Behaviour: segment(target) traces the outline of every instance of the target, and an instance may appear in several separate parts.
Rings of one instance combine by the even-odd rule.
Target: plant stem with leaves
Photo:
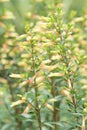
[[[59,128],[57,124],[56,124],[59,120],[59,115],[58,111],[57,104],[55,101],[53,104],[53,121],[55,122],[54,126],[54,130],[58,130],[57,129],[59,130]],[[54,80],[52,78],[51,81],[52,86],[51,91],[53,97],[54,99],[57,95],[56,92],[57,94],[56,90],[57,91],[54,84]]]
[[[19,113],[18,114],[18,110],[15,106],[14,108],[14,114],[13,115],[15,119],[16,124],[17,124],[16,128],[17,130],[21,130],[22,123],[18,117],[16,117]],[[16,101],[15,100],[14,93],[12,87],[11,87],[9,79],[8,80],[8,84],[11,97],[12,102]]]
[[[42,130],[41,116],[40,111],[38,99],[37,100],[38,94],[38,90],[36,82],[36,78],[34,78],[33,85],[35,92],[35,100],[36,114],[37,118],[39,127],[40,130]],[[36,73],[35,64],[34,49],[34,46],[32,41],[31,45],[32,51],[32,67],[33,75],[35,76]]]

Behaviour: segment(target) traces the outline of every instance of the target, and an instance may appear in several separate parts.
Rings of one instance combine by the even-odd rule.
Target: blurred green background
[[[3,15],[4,11],[5,13],[7,9],[8,10],[12,13],[13,13],[14,19],[10,21],[7,21],[8,24],[8,22],[14,24],[17,31],[17,32],[21,34],[24,30],[25,25],[29,20],[34,21],[35,19],[35,15],[47,16],[46,15],[48,14],[50,6],[54,6],[54,9],[55,7],[54,5],[57,3],[57,4],[61,2],[63,5],[64,3],[63,7],[62,7],[65,13],[65,19],[68,21],[70,19],[71,15],[71,13],[75,14],[75,16],[82,16],[85,11],[86,13],[87,7],[87,0],[82,0],[84,1],[80,0],[11,0],[8,2],[3,2],[1,3],[0,1],[0,16]],[[29,16],[32,15],[32,17]]]

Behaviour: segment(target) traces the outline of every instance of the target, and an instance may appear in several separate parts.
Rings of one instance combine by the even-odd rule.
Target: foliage
[[[33,8],[31,12],[27,12],[26,5],[24,7],[22,17],[21,19],[25,26],[26,27],[21,26],[17,29],[14,11],[8,12],[4,7],[7,1],[1,0],[0,2],[2,9],[0,13],[0,39],[1,37],[0,45],[1,43],[0,50],[0,108],[0,126],[1,130],[29,130],[27,129],[34,130],[34,129],[39,130],[86,130],[87,126],[86,124],[87,112],[87,99],[86,94],[87,86],[87,82],[86,80],[87,76],[86,72],[87,68],[87,49],[86,45],[87,41],[86,35],[87,31],[87,15],[84,7],[84,11],[82,11],[83,16],[79,16],[80,14],[72,10],[70,12],[68,20],[66,20],[68,13],[64,14],[64,7],[70,8],[65,5],[57,0],[49,2],[50,1],[41,0],[29,1]],[[8,5],[15,2],[12,1],[6,5]],[[37,10],[34,10],[34,7],[37,7]],[[10,5],[10,9],[12,8]],[[21,31],[21,35],[19,34]],[[21,11],[21,5],[20,8]]]

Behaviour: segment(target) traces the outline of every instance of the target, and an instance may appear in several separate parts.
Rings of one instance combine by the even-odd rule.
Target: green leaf
[[[51,128],[54,128],[54,126],[48,122],[49,123],[45,122],[44,121],[44,125],[45,125]]]

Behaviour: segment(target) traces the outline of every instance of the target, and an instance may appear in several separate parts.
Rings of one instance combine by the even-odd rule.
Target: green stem
[[[21,130],[21,129],[22,123],[21,125],[22,122],[16,117],[18,114],[18,110],[15,106],[14,108],[14,116],[17,126],[16,125],[16,130]],[[9,81],[10,80],[7,80],[8,82],[9,89],[11,97],[12,102],[16,101],[15,100],[14,93]]]
[[[86,118],[85,115],[83,115],[82,120],[82,129],[80,130],[85,130],[85,122]]]
[[[73,88],[73,83],[74,85],[73,79],[70,78],[71,72],[72,71],[68,70],[68,77],[67,84],[68,82],[68,87],[71,91]],[[71,99],[74,107],[74,112],[77,113],[77,109],[76,111],[77,107],[77,103],[76,99],[74,95],[71,95]],[[69,66],[69,62],[65,54],[66,64],[67,69]],[[75,117],[75,119],[78,125],[78,117]],[[78,126],[76,126],[77,130],[80,130],[80,127]]]
[[[54,104],[53,109],[54,107],[53,114],[53,120],[55,123],[59,121],[59,118],[57,106],[56,102],[54,102]],[[53,79],[50,81],[52,81],[52,85],[51,92],[54,98],[55,98],[56,94],[57,96],[56,91]],[[57,124],[54,125],[54,130],[58,130],[57,129],[59,130],[59,128]]]
[[[71,98],[74,108],[75,113],[77,113],[76,107],[77,109],[77,104],[76,99],[74,95],[72,95]],[[74,89],[73,88],[73,83],[69,78],[68,81],[68,85],[70,90]],[[78,125],[78,117],[75,118],[75,119]],[[80,127],[76,126],[77,130],[80,130]],[[84,129],[83,128],[83,130],[84,130]]]
[[[39,103],[37,98],[38,94],[38,89],[36,83],[36,78],[34,78],[34,83],[33,84],[35,92],[35,99],[36,113],[38,122],[39,130],[42,130],[41,115],[40,112]],[[37,74],[36,73],[35,69],[35,65],[34,52],[34,47],[33,42],[31,48],[32,46],[32,67],[33,75]]]
[[[34,85],[35,93],[35,100],[36,108],[37,112],[36,113],[38,121],[39,129],[42,130],[42,127],[41,118],[39,105],[37,98],[38,89],[37,89],[36,85]]]

